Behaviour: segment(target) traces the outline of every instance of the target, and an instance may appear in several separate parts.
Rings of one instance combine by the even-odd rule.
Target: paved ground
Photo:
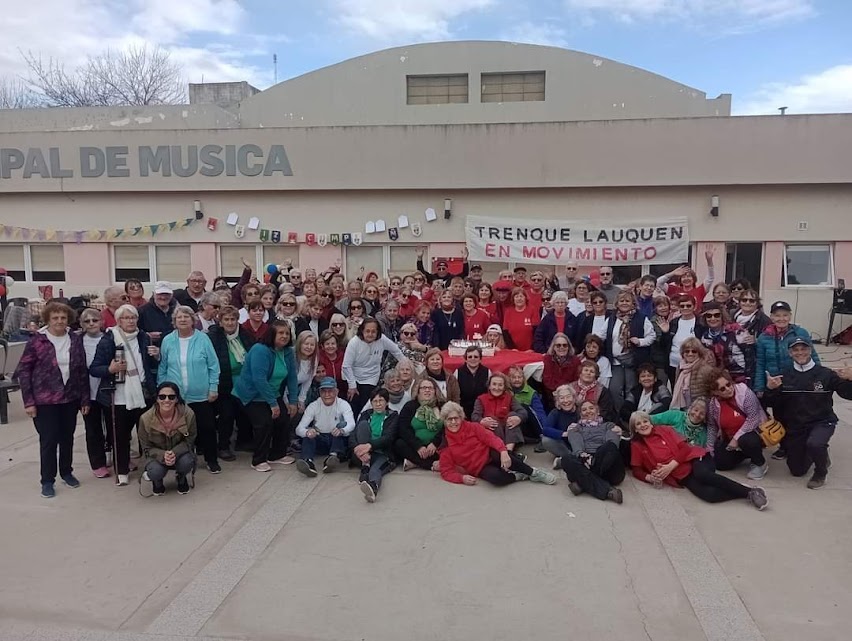
[[[244,458],[216,477],[199,471],[196,489],[189,496],[140,497],[135,483],[122,489],[88,474],[81,425],[75,455],[83,487],[75,491],[58,484],[56,500],[46,501],[38,496],[37,440],[17,397],[11,409],[12,422],[0,429],[0,639],[30,641],[236,639],[296,641],[542,639],[570,638],[587,640],[832,641],[847,637],[852,618],[852,549],[848,544],[852,523],[852,404],[840,404],[841,425],[832,443],[833,466],[826,489],[809,492],[776,461],[764,483],[772,503],[762,514],[741,502],[712,506],[699,501],[683,490],[657,490],[627,479],[624,506],[571,496],[563,479],[554,487],[523,483],[504,489],[452,486],[425,472],[391,473],[376,505],[365,504],[350,472],[309,480],[287,467],[266,475],[253,472]],[[840,352],[825,356],[840,366]]]

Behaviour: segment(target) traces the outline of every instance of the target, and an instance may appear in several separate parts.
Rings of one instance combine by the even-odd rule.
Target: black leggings
[[[500,452],[492,449],[489,452],[489,462],[483,467],[478,476],[482,479],[496,486],[505,486],[511,484],[517,480],[512,472],[520,472],[529,475],[533,474],[533,468],[525,463],[513,453],[509,452],[512,463],[510,468],[511,472],[505,470],[501,467],[500,456]]]
[[[594,454],[592,466],[588,469],[579,456],[573,453],[562,457],[562,468],[569,481],[577,483],[585,492],[601,500],[605,500],[610,490],[624,480],[625,474],[624,462],[618,445],[613,442],[609,441],[599,447]]]
[[[716,441],[714,455],[716,468],[720,470],[732,470],[748,458],[752,464],[762,466],[766,463],[763,453],[763,443],[757,430],[745,434],[738,440],[739,450],[726,450],[728,439],[720,438]]]
[[[437,451],[432,457],[423,458],[419,455],[417,450],[406,441],[402,439],[398,439],[394,445],[395,452],[400,461],[406,459],[418,467],[427,470],[431,470],[433,463],[439,460],[439,455]]]
[[[737,499],[747,498],[751,488],[730,479],[716,472],[712,456],[706,455],[701,459],[692,461],[692,472],[679,483],[697,497],[707,502],[716,503]]]
[[[88,457],[92,471],[107,466],[106,459],[107,446],[112,444],[112,437],[111,412],[109,408],[105,408],[93,400],[90,405],[89,413],[84,416],[85,436]]]

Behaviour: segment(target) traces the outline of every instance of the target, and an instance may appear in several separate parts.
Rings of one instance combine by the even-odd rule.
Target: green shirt
[[[425,446],[431,443],[435,438],[437,431],[430,430],[423,421],[416,417],[413,417],[411,421],[412,428],[419,443]]]
[[[370,418],[371,440],[375,441],[381,437],[383,429],[383,424],[388,414],[379,414],[374,411],[371,415]]]
[[[228,351],[232,378],[233,379],[237,378],[240,374],[243,366],[243,364],[236,360],[232,352],[230,350]]]
[[[702,424],[698,426],[691,425],[688,420],[688,414],[686,411],[673,409],[660,413],[651,415],[650,420],[653,425],[668,425],[685,438],[690,445],[694,445],[706,447],[707,441],[707,434],[706,425]]]
[[[278,395],[283,383],[288,375],[288,369],[283,357],[283,353],[276,351],[273,372],[269,382]]]

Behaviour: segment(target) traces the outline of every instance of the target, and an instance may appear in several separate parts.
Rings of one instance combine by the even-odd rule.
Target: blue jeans
[[[306,437],[302,439],[302,449],[301,454],[303,459],[308,460],[313,460],[317,454],[335,454],[339,457],[345,453],[347,448],[347,437],[343,435],[335,437],[328,433],[318,433],[315,439]]]
[[[381,487],[382,477],[391,470],[390,460],[386,454],[379,452],[371,453],[371,457],[369,465],[362,464],[359,481],[369,481],[374,483],[377,489]]]
[[[163,481],[169,470],[173,469],[178,477],[184,477],[191,473],[196,464],[196,457],[194,453],[190,452],[186,452],[177,458],[173,466],[168,466],[156,460],[150,460],[146,465],[145,469],[151,481]]]

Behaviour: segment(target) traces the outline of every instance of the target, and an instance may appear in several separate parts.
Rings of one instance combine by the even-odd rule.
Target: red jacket
[[[689,445],[684,438],[671,427],[664,425],[652,427],[652,433],[646,437],[635,435],[631,442],[631,466],[635,477],[640,480],[645,481],[645,476],[655,470],[658,464],[666,464],[673,460],[678,461],[679,465],[664,481],[668,484],[675,487],[680,487],[679,483],[691,473],[692,469],[691,461],[702,458],[706,453],[706,449],[702,447]]]
[[[545,355],[543,358],[544,367],[542,377],[542,383],[544,388],[547,392],[552,393],[561,385],[571,383],[579,379],[579,367],[581,363],[580,357],[572,356],[564,366],[561,366],[556,363],[551,355]]]
[[[489,460],[491,449],[502,452],[507,450],[506,446],[500,438],[478,423],[463,420],[457,433],[445,428],[444,434],[447,446],[440,450],[440,472],[443,479],[450,482],[460,484],[464,475],[478,476],[482,469]]]
[[[324,365],[326,376],[336,379],[339,394],[342,398],[348,391],[348,384],[342,373],[342,366],[344,355],[344,350],[338,349],[335,360],[333,362],[324,350],[320,349],[318,353],[318,364]]]

